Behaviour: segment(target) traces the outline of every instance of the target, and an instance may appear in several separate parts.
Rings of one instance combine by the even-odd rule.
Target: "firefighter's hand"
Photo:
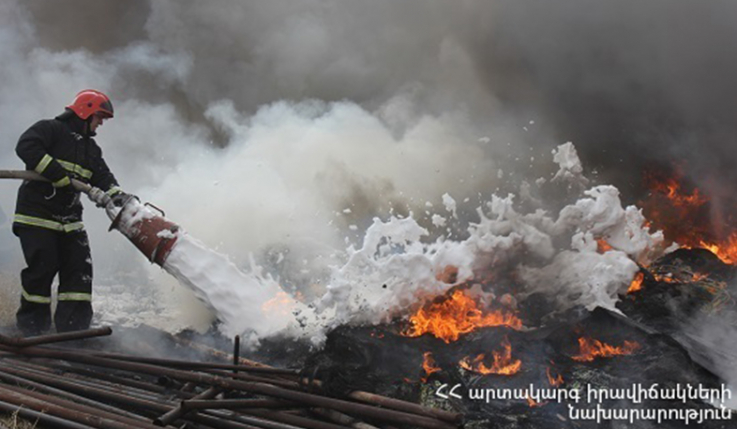
[[[110,197],[104,192],[100,188],[92,187],[88,193],[88,196],[91,201],[95,203],[97,207],[105,207],[110,200]]]

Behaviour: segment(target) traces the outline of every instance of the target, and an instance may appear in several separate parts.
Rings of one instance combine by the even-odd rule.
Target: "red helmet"
[[[109,97],[98,91],[89,89],[81,91],[77,94],[72,104],[66,106],[82,119],[87,120],[92,114],[99,114],[106,118],[113,118],[113,107]]]

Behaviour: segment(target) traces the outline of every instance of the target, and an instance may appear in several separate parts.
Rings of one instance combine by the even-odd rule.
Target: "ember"
[[[597,244],[597,252],[602,254],[608,251],[613,249],[613,248],[604,238],[600,238],[596,240]]]
[[[627,292],[628,294],[634,292],[638,291],[642,288],[642,284],[644,279],[644,273],[640,272],[638,272],[635,276],[635,277],[631,283],[629,288]]]
[[[436,372],[442,371],[440,370],[442,369],[438,367],[432,355],[432,352],[425,352],[423,355],[423,362],[422,366],[425,372],[427,377]]]
[[[559,386],[563,384],[564,380],[561,374],[559,374],[555,377],[553,377],[551,371],[551,367],[546,368],[546,374],[549,382],[551,386],[555,387]]]
[[[528,396],[526,399],[527,402],[530,407],[540,407],[547,404],[547,402],[537,402],[533,399]]]
[[[485,375],[491,374],[508,375],[513,375],[520,371],[522,362],[518,359],[513,359],[511,355],[511,344],[506,336],[501,345],[503,348],[502,352],[496,351],[492,351],[493,359],[492,367],[487,367],[484,362],[485,354],[480,354],[474,359],[467,357],[460,361],[460,366],[466,370],[479,373]]]
[[[600,357],[605,358],[622,355],[629,355],[641,347],[637,342],[625,340],[623,346],[618,347],[609,345],[598,340],[583,337],[579,338],[580,354],[572,357],[572,359],[581,362],[590,362]]]
[[[485,314],[478,306],[476,302],[463,291],[457,290],[449,297],[440,302],[434,302],[425,308],[421,308],[416,314],[410,317],[411,326],[401,335],[412,337],[417,337],[429,333],[448,343],[455,341],[462,335],[482,327],[506,326],[516,329],[522,328],[522,321],[510,312],[498,311]]]

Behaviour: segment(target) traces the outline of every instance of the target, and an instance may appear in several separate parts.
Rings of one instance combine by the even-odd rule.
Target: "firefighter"
[[[19,188],[12,232],[19,238],[27,267],[21,271],[22,290],[20,307],[16,314],[16,325],[24,335],[37,335],[51,328],[51,288],[54,277],[58,274],[57,304],[53,319],[57,332],[88,329],[93,313],[91,302],[92,266],[88,237],[82,223],[82,206],[79,193],[72,185],[71,178],[88,183],[106,192],[118,206],[131,197],[122,191],[104,159],[100,148],[93,138],[104,121],[113,117],[113,107],[109,98],[101,92],[94,90],[85,90],[78,93],[73,102],[57,117],[37,122],[21,135],[15,151],[28,168],[44,176],[50,182],[24,181]]]

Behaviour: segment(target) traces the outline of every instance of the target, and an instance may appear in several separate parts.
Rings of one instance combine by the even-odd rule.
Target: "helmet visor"
[[[104,100],[106,101],[101,102],[98,110],[96,113],[104,118],[109,118],[113,117],[113,108],[112,103],[108,100]]]

